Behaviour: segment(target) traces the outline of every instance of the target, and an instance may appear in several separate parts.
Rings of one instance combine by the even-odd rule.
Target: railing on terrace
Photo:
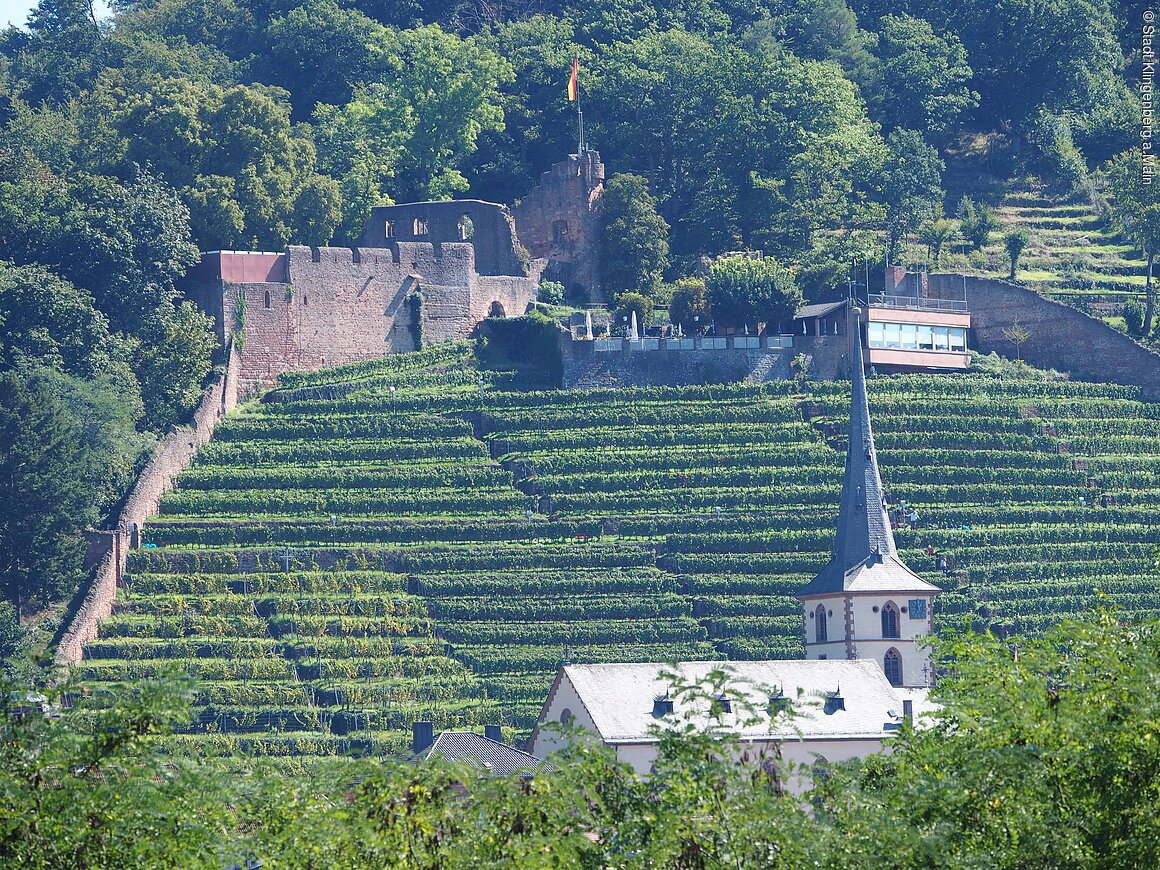
[[[620,337],[593,339],[594,350],[598,352],[609,352],[626,350],[637,351],[670,350],[692,350],[696,349],[711,350],[742,349],[792,349],[794,345],[794,335],[779,335],[775,336],[709,336],[674,338],[646,337],[632,340]]]
[[[868,304],[874,306],[926,310],[968,312],[966,299],[942,299],[901,295],[875,294],[868,294]]]

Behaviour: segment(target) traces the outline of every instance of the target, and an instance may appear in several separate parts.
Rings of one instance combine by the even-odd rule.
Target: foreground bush
[[[94,713],[79,687],[69,687],[78,705],[57,716],[61,692],[38,696],[11,690],[0,727],[0,863],[7,867],[221,867],[255,857],[268,867],[680,867],[1144,867],[1160,862],[1160,699],[1160,624],[1122,625],[1106,612],[1087,622],[1067,624],[1032,640],[963,635],[939,642],[941,716],[923,728],[901,730],[893,753],[824,772],[805,800],[782,793],[787,772],[773,759],[751,759],[724,734],[676,732],[662,738],[655,774],[642,782],[605,750],[580,740],[548,768],[526,778],[482,778],[468,768],[378,760],[320,763],[312,777],[291,777],[253,761],[243,772],[154,753],[155,737],[184,721],[190,686],[173,678],[143,682]]]

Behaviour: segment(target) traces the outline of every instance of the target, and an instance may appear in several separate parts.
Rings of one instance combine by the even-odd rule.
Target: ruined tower
[[[519,240],[534,258],[548,261],[541,278],[562,283],[573,300],[601,302],[600,274],[602,243],[600,217],[605,173],[599,152],[589,150],[577,155],[571,155],[542,175],[540,183],[512,208]]]

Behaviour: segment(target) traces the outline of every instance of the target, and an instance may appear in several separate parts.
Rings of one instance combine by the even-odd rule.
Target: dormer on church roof
[[[939,588],[917,577],[899,558],[890,522],[878,465],[870,419],[860,329],[858,323],[859,309],[853,309],[855,327],[851,344],[852,387],[848,445],[836,533],[829,562],[820,573],[796,594],[799,599],[848,592],[937,593]]]

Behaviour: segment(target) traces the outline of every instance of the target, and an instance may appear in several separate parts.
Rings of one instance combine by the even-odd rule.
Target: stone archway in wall
[[[497,300],[491,302],[487,317],[495,317],[504,318],[507,316],[503,305]]]

